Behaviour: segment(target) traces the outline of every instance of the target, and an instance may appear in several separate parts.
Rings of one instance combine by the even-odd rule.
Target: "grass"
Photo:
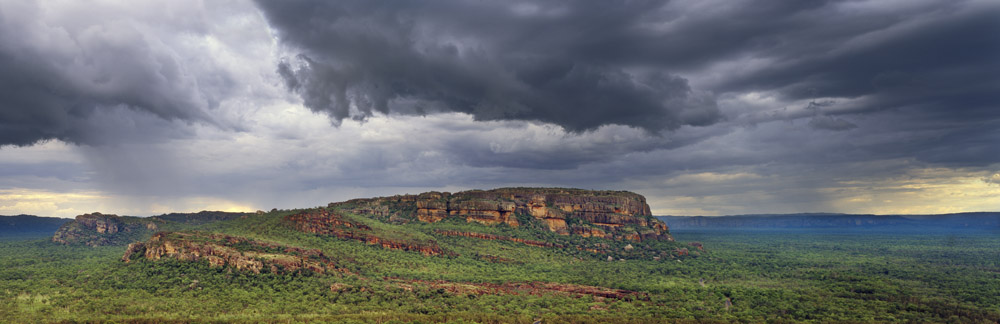
[[[480,232],[534,239],[569,240],[563,237],[540,234],[499,225],[491,227],[461,222],[391,225],[357,216],[349,216],[393,237],[422,241],[432,239],[458,256],[432,256],[387,249],[358,242],[296,232],[283,225],[281,219],[293,210],[197,226],[199,230],[245,236],[256,240],[321,250],[358,275],[257,274],[210,267],[206,262],[154,261],[119,262],[124,246],[80,247],[58,245],[38,237],[0,240],[0,318],[5,322],[118,321],[188,322],[192,321],[263,322],[339,321],[364,323],[399,322],[481,322],[528,323],[540,317],[545,323],[628,322],[870,322],[874,321],[963,322],[1000,322],[1000,236],[973,232],[846,232],[795,230],[769,231],[672,231],[678,241],[701,241],[709,251],[698,258],[652,260],[640,254],[627,261],[607,262],[604,257],[572,249],[540,248],[512,242],[434,235],[432,229],[439,228]],[[640,297],[623,300],[602,300],[547,294],[455,295],[418,282],[409,290],[400,287],[399,280],[445,280],[457,283],[552,282],[600,286],[641,292]],[[516,262],[489,262],[482,254],[505,258]],[[637,244],[638,249],[666,248],[662,246]],[[586,239],[566,244],[589,244]]]

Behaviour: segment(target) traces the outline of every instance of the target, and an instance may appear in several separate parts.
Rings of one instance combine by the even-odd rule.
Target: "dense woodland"
[[[429,322],[529,323],[540,318],[545,323],[576,322],[858,322],[893,321],[994,323],[1000,320],[1000,237],[991,232],[961,232],[821,231],[799,230],[763,231],[702,230],[672,231],[678,242],[638,244],[626,253],[623,242],[610,242],[618,253],[608,262],[607,256],[570,248],[538,247],[512,242],[437,235],[431,230],[445,228],[549,239],[570,245],[590,245],[595,238],[567,238],[556,234],[458,222],[394,225],[352,216],[406,239],[433,240],[453,253],[430,257],[411,252],[387,249],[358,242],[296,232],[280,223],[285,212],[199,225],[201,231],[221,232],[280,243],[317,247],[340,259],[345,273],[320,275],[306,271],[282,274],[255,273],[169,259],[121,262],[124,246],[71,246],[55,244],[46,237],[0,239],[0,317],[6,322],[112,321],[173,322],[204,321],[288,322],[331,321],[364,323]],[[629,291],[621,298],[569,294],[525,288],[533,282],[585,285]],[[678,248],[692,241],[702,242],[707,250],[696,255],[662,257],[649,251]],[[527,283],[495,293],[478,293],[476,287],[501,284]]]

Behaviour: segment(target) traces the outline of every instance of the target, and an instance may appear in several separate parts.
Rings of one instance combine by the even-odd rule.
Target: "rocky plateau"
[[[523,226],[517,215],[525,215],[543,223],[547,230],[560,234],[634,241],[653,240],[673,240],[665,223],[653,217],[643,195],[623,191],[599,191],[559,188],[503,188],[490,190],[473,190],[454,193],[442,192],[428,192],[415,195],[401,195],[368,199],[357,199],[339,203],[331,203],[329,207],[388,220],[414,220],[431,223],[449,219],[458,219],[488,225],[504,224],[511,227]]]

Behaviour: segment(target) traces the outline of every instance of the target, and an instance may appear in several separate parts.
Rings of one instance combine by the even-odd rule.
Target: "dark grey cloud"
[[[809,121],[809,125],[815,128],[820,129],[838,131],[846,130],[858,127],[856,125],[843,119],[834,117],[826,116],[816,116]]]
[[[729,128],[685,128],[672,133],[669,137],[652,136],[636,129],[620,126],[602,128],[596,131],[568,136],[559,132],[552,132],[563,136],[553,138],[552,134],[538,134],[533,131],[512,131],[506,136],[498,136],[491,134],[480,135],[473,132],[466,132],[458,136],[442,137],[441,151],[455,157],[455,162],[474,167],[501,167],[550,171],[555,170],[575,170],[584,165],[619,160],[630,155],[659,150],[671,150],[701,142],[729,131]],[[606,180],[615,179],[616,175],[609,171],[601,174]]]
[[[0,178],[7,178],[19,176],[30,177],[50,177],[62,180],[73,180],[85,171],[78,164],[67,162],[56,162],[46,161],[27,164],[23,163],[0,163]]]
[[[838,98],[837,102],[814,109],[811,124],[820,129],[852,129],[851,122],[836,115],[867,115],[889,110],[892,121],[885,126],[901,131],[943,131],[937,135],[946,141],[931,140],[919,143],[925,147],[906,146],[908,150],[895,152],[912,154],[927,150],[964,150],[964,145],[995,139],[985,128],[997,126],[1000,119],[1000,58],[1000,3],[987,1],[911,2],[860,2],[830,1],[811,6],[784,9],[758,24],[783,26],[763,33],[751,32],[744,37],[771,40],[752,46],[732,48],[728,51],[744,57],[760,59],[767,63],[749,73],[738,73],[722,79],[710,89],[718,93],[743,93],[751,91],[766,91],[778,94],[781,99],[790,101],[820,98]],[[880,130],[859,130],[861,136]],[[998,161],[995,154],[987,154],[993,163]]]
[[[1000,159],[982,147],[995,140],[1000,116],[1000,37],[1000,5],[994,2],[762,1],[736,3],[729,1],[538,2],[534,1],[332,2],[302,0],[289,2],[257,1],[278,37],[295,55],[279,63],[277,69],[289,89],[301,96],[308,108],[329,114],[334,120],[368,117],[375,112],[413,114],[453,111],[470,114],[478,120],[534,120],[557,124],[574,133],[616,123],[652,131],[675,130],[685,125],[731,128],[778,119],[804,119],[813,130],[849,132],[842,143],[856,161],[908,157],[930,162],[988,165]],[[474,164],[552,169],[577,167],[581,163],[603,160],[603,149],[580,150],[557,156],[532,151],[498,152],[487,147],[467,147],[465,159]],[[730,109],[727,113],[719,112],[716,95],[737,96],[753,92],[767,93],[777,98],[770,110],[810,101],[804,110],[765,115]],[[698,143],[704,139],[673,141],[670,133],[655,141],[623,145],[637,152],[681,147],[677,143]],[[761,148],[766,154],[804,145],[799,138],[774,138]],[[890,134],[912,138],[889,144],[878,142]],[[889,129],[863,129],[862,125],[879,125]],[[710,133],[725,134],[728,130],[718,129]]]
[[[686,79],[662,69],[644,67],[636,61],[650,53],[636,53],[637,57],[596,53],[587,49],[596,45],[604,52],[630,53],[628,46],[605,47],[601,44],[628,37],[648,12],[662,4],[652,1],[613,3],[436,1],[432,2],[308,1],[274,2],[258,2],[282,42],[301,53],[280,63],[277,69],[289,88],[301,96],[307,108],[327,113],[337,121],[350,117],[362,119],[375,113],[428,113],[450,111],[472,114],[477,120],[525,120],[549,122],[577,132],[614,124],[632,126],[656,132],[686,125],[709,125],[721,120],[713,95],[691,88]]]
[[[0,145],[29,145],[43,140],[57,139],[72,143],[94,144],[102,141],[100,126],[114,128],[118,125],[97,120],[103,113],[112,119],[133,114],[153,116],[160,120],[213,122],[214,118],[208,111],[227,95],[234,82],[223,69],[213,66],[211,58],[198,58],[185,51],[184,37],[206,33],[198,19],[173,19],[166,17],[140,17],[149,11],[103,5],[72,4],[58,7],[45,7],[36,1],[11,1],[0,4]],[[134,120],[120,125],[135,126]],[[171,7],[161,4],[153,7]]]
[[[883,108],[918,102],[925,102],[945,96],[976,96],[996,87],[996,74],[1000,65],[995,58],[1000,51],[1000,43],[994,35],[1000,28],[1000,6],[986,2],[954,1],[894,6],[886,4],[885,8],[854,8],[848,2],[832,2],[820,7],[786,12],[772,18],[787,24],[787,29],[768,34],[777,41],[765,46],[746,50],[746,55],[772,59],[774,64],[755,73],[727,79],[718,89],[724,91],[768,90],[779,89],[789,98],[882,96]],[[975,100],[964,105],[989,104],[989,101]],[[869,3],[874,7],[880,4]]]
[[[13,0],[0,2],[0,189],[106,193],[111,204],[201,206],[216,199],[263,207],[299,207],[364,196],[507,186],[562,186],[635,190],[648,195],[661,209],[682,204],[684,213],[836,211],[837,204],[865,193],[916,190],[928,178],[944,189],[954,177],[994,190],[1000,159],[1000,130],[998,47],[1000,4],[995,1],[768,1],[694,0],[605,2],[541,1],[194,1],[105,3]]]

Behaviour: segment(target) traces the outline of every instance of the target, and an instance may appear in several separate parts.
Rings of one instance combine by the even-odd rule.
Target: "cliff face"
[[[340,207],[354,213],[364,214],[383,219],[404,219],[408,216],[420,221],[433,223],[449,218],[456,218],[487,225],[505,224],[512,227],[522,226],[516,215],[527,215],[540,222],[550,231],[560,234],[639,241],[644,240],[671,240],[666,224],[652,217],[644,197],[635,193],[620,191],[598,191],[557,188],[503,188],[491,190],[474,190],[455,193],[441,192],[429,192],[416,195],[406,195],[368,199],[359,199],[329,205],[332,207]]]
[[[162,232],[154,235],[146,242],[138,242],[130,244],[122,258],[126,263],[138,258],[153,260],[169,258],[185,261],[194,261],[205,260],[213,267],[227,267],[254,272],[288,273],[304,270],[320,273],[340,271],[331,259],[319,250],[301,248],[256,241],[245,238],[226,235],[188,232]]]
[[[117,215],[105,215],[98,213],[90,214],[80,215],[76,217],[76,221],[84,228],[93,230],[99,233],[115,234],[125,226]]]
[[[447,193],[429,192],[417,196],[415,203],[416,207],[416,217],[420,220],[426,222],[436,222],[448,217],[464,218],[468,222],[475,222],[487,225],[494,225],[503,223],[513,227],[519,226],[515,213],[517,205],[512,202],[486,198],[462,196],[457,195],[453,196]]]
[[[381,236],[369,226],[347,219],[338,213],[323,209],[314,209],[291,215],[285,216],[285,221],[297,230],[308,233],[331,236],[364,242],[373,245],[379,245],[385,248],[419,252],[425,255],[437,255],[445,253],[435,242],[399,239],[395,239]]]

